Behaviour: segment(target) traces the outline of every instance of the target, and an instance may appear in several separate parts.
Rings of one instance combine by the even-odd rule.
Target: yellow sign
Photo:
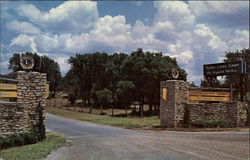
[[[3,98],[16,98],[17,96],[17,92],[15,91],[0,91],[0,97]]]
[[[166,102],[168,98],[167,92],[167,88],[163,88],[162,93],[162,97]]]
[[[49,84],[46,84],[46,96],[44,97],[48,98],[49,96]]]
[[[215,96],[226,97],[230,96],[230,92],[224,92],[216,91],[218,92],[212,91],[201,91],[197,90],[199,91],[195,90],[190,90],[189,93],[190,97],[191,95],[194,96]]]
[[[231,100],[230,93],[231,92],[219,91],[210,91],[194,90],[189,90],[189,101],[216,101],[227,102]]]
[[[206,96],[208,97],[204,96],[189,96],[189,101],[217,101],[226,102],[230,101],[230,97],[212,97],[210,96],[211,97]]]
[[[10,84],[0,83],[0,90],[17,90],[17,84]]]

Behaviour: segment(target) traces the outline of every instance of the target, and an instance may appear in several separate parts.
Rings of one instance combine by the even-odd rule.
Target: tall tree
[[[22,56],[27,55],[31,56],[34,60],[34,66],[31,70],[31,71],[35,71],[48,74],[47,75],[47,79],[50,83],[50,91],[56,92],[55,91],[57,90],[61,77],[60,69],[58,63],[46,56],[40,56],[36,53],[28,52],[24,53],[16,53],[10,58],[9,63],[9,69],[10,69],[14,72],[18,71],[22,71],[25,70],[21,67],[20,62],[20,60]]]
[[[229,87],[231,83],[234,86],[232,87],[236,89],[235,94],[235,95],[239,95],[241,91],[242,93],[243,91],[244,95],[248,95],[246,93],[250,94],[250,49],[245,49],[238,51],[238,50],[235,52],[230,52],[230,51],[225,53],[225,57],[224,62],[228,62],[239,61],[243,60],[246,61],[247,69],[247,74],[245,74],[237,76],[233,75],[229,75],[225,76],[225,85]],[[244,97],[241,98],[245,99]]]
[[[186,80],[187,73],[177,65],[176,60],[168,56],[165,56],[161,53],[157,53],[145,52],[140,48],[130,54],[119,53],[112,54],[102,53],[84,54],[82,55],[78,54],[74,57],[70,57],[69,62],[71,66],[70,70],[66,75],[68,78],[68,87],[64,88],[72,88],[72,93],[76,96],[83,99],[83,102],[87,101],[92,103],[95,106],[99,104],[100,93],[111,93],[112,101],[112,108],[123,106],[126,107],[133,102],[140,103],[142,114],[144,104],[149,104],[151,112],[153,106],[159,107],[160,95],[160,81],[171,79],[171,71],[173,67],[177,68],[180,72],[179,79]],[[106,92],[99,92],[104,91]]]

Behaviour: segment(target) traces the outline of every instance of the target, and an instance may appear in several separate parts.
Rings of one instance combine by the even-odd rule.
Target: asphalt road
[[[84,122],[64,118],[60,118],[50,114],[46,114],[46,126],[48,130],[59,133],[65,136],[68,140],[72,141],[72,146],[60,148],[49,155],[45,160],[247,160],[249,157],[249,133],[245,132],[186,132],[164,131],[154,131],[130,130]]]

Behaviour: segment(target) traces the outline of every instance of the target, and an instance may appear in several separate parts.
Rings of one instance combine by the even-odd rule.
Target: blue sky
[[[46,55],[58,62],[61,68],[63,74],[69,70],[67,59],[77,53],[90,53],[98,51],[102,51],[110,53],[121,52],[130,53],[138,48],[142,48],[149,51],[161,52],[177,59],[178,64],[188,72],[188,80],[199,83],[202,76],[202,70],[203,64],[221,62],[223,61],[225,51],[231,51],[240,50],[244,48],[249,48],[249,1],[174,1],[86,1],[1,1],[1,48],[0,53],[1,57],[0,68],[1,73],[7,73],[11,72],[7,68],[9,59],[13,53],[31,51],[39,53],[41,55]]]

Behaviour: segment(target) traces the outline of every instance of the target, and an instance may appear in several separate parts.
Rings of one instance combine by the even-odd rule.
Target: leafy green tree
[[[28,52],[24,53],[17,53],[13,54],[9,61],[9,69],[10,69],[14,72],[18,71],[22,71],[25,70],[21,67],[20,62],[20,60],[22,56],[27,55],[31,56],[34,60],[34,66],[31,70],[31,71],[35,71],[48,74],[47,75],[47,79],[50,83],[50,91],[54,92],[57,91],[59,83],[61,79],[61,75],[60,70],[58,63],[46,56],[40,56],[36,53]]]
[[[145,52],[140,48],[130,54],[119,53],[111,54],[97,52],[92,54],[76,54],[76,56],[69,59],[69,61],[71,68],[64,78],[64,80],[69,82],[64,82],[70,92],[84,101],[83,106],[88,105],[95,106],[100,105],[100,96],[98,99],[97,93],[106,89],[111,92],[112,102],[109,106],[112,106],[112,109],[121,107],[128,107],[129,104],[135,103],[139,103],[141,107],[141,113],[143,113],[143,106],[148,103],[151,112],[153,106],[159,110],[160,92],[160,82],[166,80],[171,79],[171,71],[173,67],[177,68],[180,73],[179,79],[186,80],[187,73],[179,67],[175,59],[170,58],[169,56],[165,56],[161,53],[157,53]]]
[[[117,102],[118,106],[125,106],[126,113],[125,111],[125,113],[127,117],[127,112],[128,108],[131,104],[133,99],[132,100],[133,96],[132,97],[135,86],[131,81],[119,81],[117,84],[116,94],[117,96]]]
[[[103,108],[108,108],[108,107],[113,101],[112,96],[112,92],[109,90],[105,88],[102,90],[100,90],[96,91],[97,102],[97,106],[98,104],[101,108],[101,114],[103,114]]]
[[[234,86],[232,87],[236,89],[235,93],[236,97],[242,92],[243,92],[243,95],[247,95],[247,93],[250,94],[250,49],[244,49],[239,51],[234,52],[230,52],[230,51],[225,53],[225,57],[224,62],[228,62],[239,61],[243,60],[246,61],[247,67],[247,74],[239,75],[238,76],[234,75],[229,75],[225,76],[225,86],[229,87],[231,83]],[[245,100],[247,98],[242,96],[241,99],[241,100]]]

